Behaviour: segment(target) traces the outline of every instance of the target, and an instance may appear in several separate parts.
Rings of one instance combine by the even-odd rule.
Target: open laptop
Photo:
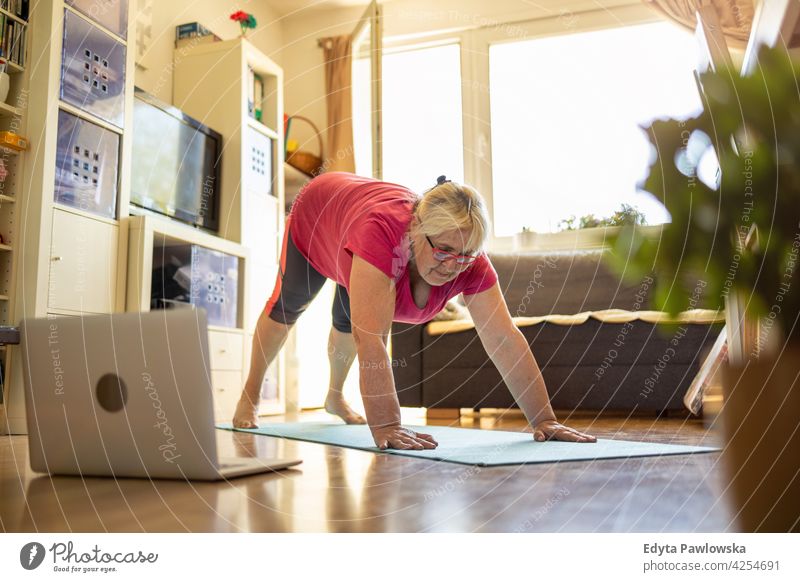
[[[286,468],[301,463],[298,459],[268,458],[244,458],[218,459],[210,374],[206,310],[182,309],[137,313],[25,319],[20,326],[31,468],[35,471],[60,474],[99,476],[217,480]]]

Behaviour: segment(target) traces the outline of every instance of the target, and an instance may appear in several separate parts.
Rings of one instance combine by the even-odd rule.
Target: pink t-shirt
[[[428,322],[444,307],[447,301],[460,293],[473,294],[481,292],[493,286],[497,280],[496,272],[484,253],[467,269],[442,286],[432,286],[426,307],[420,309],[414,302],[411,291],[408,264],[410,256],[410,243],[407,234],[416,194],[402,186],[343,172],[331,172],[320,175],[307,184],[295,200],[291,209],[289,230],[296,247],[316,270],[350,290],[350,273],[354,253],[380,270],[395,282],[396,292],[395,321],[410,323]]]

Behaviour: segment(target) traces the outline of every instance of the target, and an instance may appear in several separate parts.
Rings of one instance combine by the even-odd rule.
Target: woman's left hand
[[[539,441],[554,440],[587,443],[592,443],[597,441],[596,437],[581,432],[561,424],[555,420],[549,420],[541,422],[534,427],[534,440]]]

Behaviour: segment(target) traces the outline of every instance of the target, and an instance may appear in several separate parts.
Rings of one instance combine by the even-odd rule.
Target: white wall
[[[165,102],[173,103],[172,95],[173,75],[172,71],[175,31],[177,25],[195,21],[199,22],[225,41],[240,36],[240,26],[229,18],[230,14],[240,9],[254,15],[257,21],[257,29],[247,31],[247,36],[253,44],[268,56],[280,64],[280,53],[283,45],[282,26],[281,18],[269,5],[267,1],[249,0],[234,2],[215,0],[153,0],[152,39],[150,46],[143,59],[147,68],[136,67],[135,84]]]
[[[324,134],[327,125],[323,52],[317,45],[317,38],[347,34],[353,30],[364,11],[362,7],[312,12],[304,11],[289,17],[283,23],[283,34],[284,44],[281,56],[284,73],[284,97],[285,111],[291,115],[302,115],[313,120]],[[300,149],[316,152],[318,146],[311,130],[305,124],[297,123],[292,126],[290,137],[300,141]]]

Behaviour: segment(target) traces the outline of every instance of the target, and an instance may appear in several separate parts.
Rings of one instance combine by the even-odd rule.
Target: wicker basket
[[[315,176],[323,172],[323,162],[322,158],[323,152],[323,144],[321,134],[316,125],[309,119],[304,116],[290,116],[289,120],[299,120],[308,123],[313,129],[316,134],[318,144],[319,156],[307,151],[299,150],[287,155],[286,162],[296,169],[310,176]],[[291,129],[291,124],[288,128]]]

